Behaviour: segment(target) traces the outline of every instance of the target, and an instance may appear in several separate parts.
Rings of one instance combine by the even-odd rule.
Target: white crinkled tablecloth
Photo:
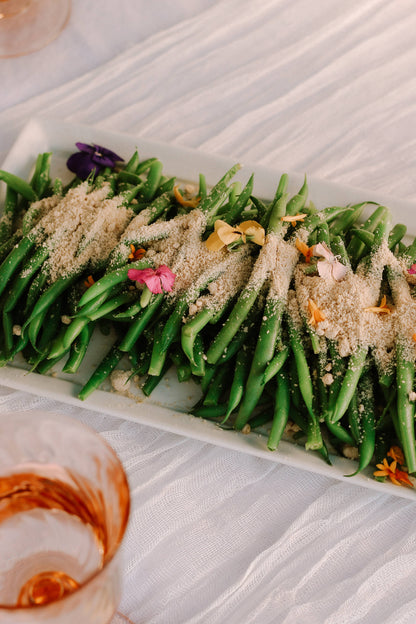
[[[294,170],[407,199],[416,197],[416,15],[412,1],[354,0],[347,2],[292,0],[200,0],[193,2],[106,0],[94,3],[74,0],[71,21],[60,37],[46,49],[24,58],[0,61],[0,159],[4,157],[27,119],[40,114],[140,135],[279,168]],[[415,623],[416,619],[416,503],[338,481],[104,415],[4,388],[0,388],[0,412],[36,408],[67,413],[93,426],[112,444],[123,462],[129,478],[134,502],[125,547],[124,593],[120,609],[136,624],[269,624]]]

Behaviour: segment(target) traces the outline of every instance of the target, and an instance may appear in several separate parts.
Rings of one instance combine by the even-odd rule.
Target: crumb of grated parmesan
[[[48,262],[50,273],[50,281],[54,281],[59,278],[90,265],[91,267],[106,259],[117,244],[126,227],[133,215],[131,209],[121,205],[123,198],[119,197],[107,198],[110,188],[108,184],[89,192],[88,183],[85,182],[70,190],[37,224],[38,231],[47,234],[51,251]]]

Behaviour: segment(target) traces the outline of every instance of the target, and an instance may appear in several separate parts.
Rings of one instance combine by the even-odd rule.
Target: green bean
[[[242,429],[249,419],[263,391],[264,387],[263,379],[265,371],[273,356],[277,339],[281,328],[281,320],[284,308],[284,303],[283,299],[276,299],[273,293],[266,303],[254,354],[244,394],[235,424],[236,429]]]
[[[183,350],[192,364],[194,361],[194,345],[196,338],[201,330],[203,329],[216,314],[216,310],[213,308],[204,308],[199,312],[189,321],[182,327],[181,336],[181,344]]]
[[[402,341],[400,339],[397,346],[397,356],[396,360],[397,374],[397,402],[398,424],[399,430],[407,467],[410,474],[416,474],[416,459],[415,438],[414,421],[415,407],[414,402],[410,401],[409,397],[413,389],[415,374],[414,361],[409,359]]]
[[[84,358],[94,330],[95,324],[93,323],[89,323],[83,327],[78,337],[71,346],[69,356],[67,361],[62,369],[64,373],[75,374],[78,370]]]
[[[59,332],[61,325],[61,317],[62,303],[61,299],[54,302],[47,312],[44,317],[41,314],[42,319],[41,328],[40,326],[41,334],[38,344],[35,348],[39,354],[34,366],[37,366],[46,356],[51,343],[55,338]],[[28,333],[29,339],[32,343],[33,346],[35,346],[31,339],[32,337],[30,331]],[[34,341],[36,341],[36,336]]]
[[[389,249],[393,250],[399,243],[404,237],[406,235],[407,229],[406,225],[402,224],[396,224],[390,231],[388,239],[388,243]]]
[[[122,293],[117,295],[111,299],[107,300],[104,304],[97,309],[85,315],[92,321],[95,321],[104,316],[117,309],[125,304],[130,303],[137,298],[137,294],[130,292]]]
[[[290,409],[290,397],[289,382],[288,375],[283,368],[277,375],[277,387],[275,404],[272,428],[267,443],[268,449],[272,451],[276,450],[280,441],[288,421]]]
[[[48,281],[49,275],[47,270],[45,270],[45,266],[43,266],[42,270],[37,273],[33,279],[32,283],[30,284],[29,289],[27,294],[25,307],[23,312],[23,316],[27,317],[30,313],[39,297],[45,286]]]
[[[336,403],[331,410],[329,416],[330,422],[335,423],[339,421],[346,412],[349,404],[354,394],[367,356],[368,350],[368,346],[359,346],[356,350],[350,357],[348,365]]]
[[[340,236],[333,236],[331,240],[331,247],[332,251],[336,257],[339,257],[340,262],[349,268],[351,268],[349,257],[344,243]]]
[[[4,244],[13,234],[13,224],[16,216],[17,204],[17,192],[7,185],[6,189],[6,193],[3,211],[3,214],[0,220],[0,244]]]
[[[198,417],[205,419],[212,420],[223,417],[227,407],[223,404],[212,406],[200,406],[193,408],[191,412],[193,416]]]
[[[301,188],[296,195],[291,198],[287,204],[286,215],[296,215],[302,211],[306,203],[309,191],[306,177],[305,175],[303,184]]]
[[[128,271],[131,269],[142,269],[152,267],[152,262],[148,260],[140,260],[117,269],[105,275],[97,281],[84,293],[79,302],[78,306],[82,315],[82,307],[102,293],[122,282],[127,281],[128,277]]]
[[[229,204],[229,209],[234,205],[238,197],[241,193],[241,182],[237,181],[230,184]]]
[[[243,190],[241,192],[232,206],[229,210],[224,220],[229,223],[234,223],[236,219],[242,216],[243,210],[247,205],[249,201],[253,188],[254,178],[254,174],[252,174]]]
[[[218,209],[229,195],[231,189],[227,185],[241,167],[238,163],[232,167],[212,188],[210,193],[206,197],[202,199],[199,205],[199,209],[207,215],[207,224],[212,226]]]
[[[194,344],[193,358],[190,362],[190,367],[192,375],[199,377],[203,377],[205,373],[205,369],[204,348],[202,337],[197,334]]]
[[[19,177],[6,171],[0,170],[0,181],[4,182],[11,188],[27,200],[32,202],[37,200],[37,196],[35,192],[29,184]]]
[[[145,201],[151,201],[153,198],[159,185],[162,173],[163,166],[160,161],[157,160],[150,165],[147,178],[141,189],[141,195]]]
[[[11,286],[3,305],[3,310],[9,312],[13,310],[27,287],[30,281],[42,265],[49,255],[49,251],[46,246],[44,247],[40,246],[34,253],[28,261],[24,268],[16,278]]]
[[[264,384],[268,383],[281,369],[285,363],[289,355],[290,350],[288,346],[284,345],[274,356],[266,368],[263,375],[262,382]]]
[[[1,264],[11,251],[18,243],[21,240],[22,234],[20,230],[18,230],[8,239],[0,245],[0,262]]]
[[[143,310],[140,300],[134,303],[127,308],[126,310],[118,312],[114,315],[114,318],[118,320],[128,319],[132,320]]]
[[[318,242],[323,243],[325,243],[329,248],[330,244],[330,240],[329,229],[328,224],[325,222],[323,223],[317,227],[317,238]]]
[[[205,396],[203,400],[203,406],[214,406],[218,405],[226,387],[227,377],[229,375],[230,365],[229,363],[219,365],[217,369],[213,378],[212,379]]]
[[[207,188],[205,175],[200,173],[199,176],[199,184],[198,195],[201,199],[202,201],[207,195]]]
[[[20,241],[12,250],[2,263],[0,266],[0,295],[3,293],[10,279],[19,265],[20,265],[35,244],[35,242],[30,236],[25,236]]]
[[[119,347],[121,351],[129,352],[132,348],[141,334],[148,325],[163,302],[164,295],[163,293],[155,296],[151,303],[145,308],[142,311],[130,326],[124,338],[121,342]]]
[[[136,149],[122,170],[124,172],[132,172],[134,173],[139,165],[140,162],[138,150]]]
[[[75,271],[75,272],[59,278],[49,286],[43,294],[39,298],[24,325],[24,327],[29,325],[33,319],[34,319],[46,309],[66,290],[80,277],[80,271]]]
[[[207,352],[207,361],[212,364],[216,363],[235,335],[249,313],[260,292],[267,277],[262,266],[264,256],[267,252],[267,242],[262,248],[253,269],[251,278],[246,286],[242,291],[237,301],[224,325],[210,346]],[[268,233],[276,235],[280,231],[281,225],[281,217],[285,214],[287,198],[285,193],[276,201],[269,219]],[[280,303],[277,303],[276,311],[280,310]],[[279,325],[279,316],[274,324]],[[269,305],[275,305],[273,301]],[[268,314],[264,315],[269,318]]]
[[[181,383],[188,381],[192,375],[190,366],[188,361],[179,347],[175,345],[175,348],[171,349],[169,353],[169,357],[174,364],[176,368],[178,381]]]
[[[166,373],[170,367],[170,361],[166,361],[162,369],[160,374],[153,376],[149,375],[142,387],[142,391],[146,396],[150,396],[151,394],[163,378]]]
[[[60,356],[55,359],[45,359],[40,362],[37,366],[36,371],[40,374],[44,375],[49,372],[52,368],[60,362],[62,358],[61,354]]]
[[[221,424],[224,424],[228,419],[231,414],[239,405],[244,394],[244,390],[247,378],[249,373],[252,350],[249,350],[243,347],[237,354],[234,369],[233,379],[228,400],[227,409],[225,416]]]
[[[143,160],[137,167],[135,172],[137,176],[149,170],[151,166],[158,162],[158,159],[154,157],[150,157],[150,158]]]
[[[374,232],[379,223],[386,217],[387,209],[383,206],[379,206],[365,222],[360,228],[370,232]],[[363,255],[365,251],[365,244],[356,237],[353,237],[347,248],[348,253],[352,261],[353,261],[356,265]]]
[[[189,305],[187,294],[179,298],[173,311],[166,322],[161,334],[156,337],[154,342],[151,361],[148,373],[151,375],[159,375],[162,369],[165,355],[172,342],[178,337],[181,330],[183,316]]]
[[[257,219],[261,226],[265,228],[267,227],[269,214],[268,210],[271,204],[271,202],[268,207],[264,202],[255,196],[251,195],[250,199],[255,208],[257,212]]]
[[[85,400],[94,390],[98,388],[101,384],[111,373],[116,367],[124,355],[124,352],[121,351],[115,343],[111,348],[89,379],[78,394],[78,398],[81,400]]]
[[[370,463],[373,457],[375,449],[375,421],[374,398],[374,391],[371,376],[364,374],[359,381],[358,390],[359,410],[358,408],[359,424],[359,435],[358,439],[359,457],[359,461],[357,469],[353,474],[347,476],[353,476],[366,468]],[[356,416],[357,412],[353,414]]]
[[[42,198],[44,197],[50,184],[50,178],[49,176],[52,153],[45,153],[41,155],[41,162],[39,170],[36,179],[31,181],[32,187],[36,193],[37,197]]]
[[[288,317],[288,325],[290,345],[295,359],[300,392],[304,401],[309,415],[308,424],[308,439],[305,445],[306,449],[317,450],[322,447],[322,438],[318,421],[313,409],[313,387],[311,377],[304,350],[299,334],[289,316]]]
[[[355,392],[351,399],[347,410],[348,418],[348,423],[349,429],[352,435],[357,446],[360,442],[361,438],[361,421],[358,400],[358,392]]]
[[[331,434],[341,442],[345,444],[354,445],[354,439],[348,431],[342,426],[340,422],[333,422],[329,419],[325,419],[325,424]]]
[[[343,213],[340,217],[333,221],[330,227],[331,235],[336,236],[341,235],[345,235],[350,229],[359,219],[364,209],[368,204],[372,204],[374,202],[362,202],[351,207]]]

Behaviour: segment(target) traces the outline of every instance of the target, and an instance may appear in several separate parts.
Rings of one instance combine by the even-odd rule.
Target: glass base
[[[113,618],[110,623],[111,624],[133,624],[127,617],[118,612],[113,616]]]
[[[0,0],[0,58],[19,56],[34,52],[42,48],[54,40],[64,28],[69,18],[71,6],[71,0],[28,0],[22,4],[17,0]],[[19,10],[13,11],[13,6],[18,6]]]

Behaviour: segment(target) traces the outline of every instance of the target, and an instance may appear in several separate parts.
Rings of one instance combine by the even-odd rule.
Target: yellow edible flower
[[[281,217],[281,221],[291,223],[295,228],[298,222],[303,222],[305,218],[305,217],[309,216],[306,214],[299,214],[295,215],[290,215]]]
[[[265,243],[265,232],[262,226],[255,221],[250,220],[243,222],[237,226],[232,226],[224,221],[218,219],[215,222],[214,227],[214,231],[205,242],[209,250],[213,251],[217,251],[221,249],[225,246],[234,243],[240,239],[241,239],[244,244],[249,236],[251,241],[261,246]]]

